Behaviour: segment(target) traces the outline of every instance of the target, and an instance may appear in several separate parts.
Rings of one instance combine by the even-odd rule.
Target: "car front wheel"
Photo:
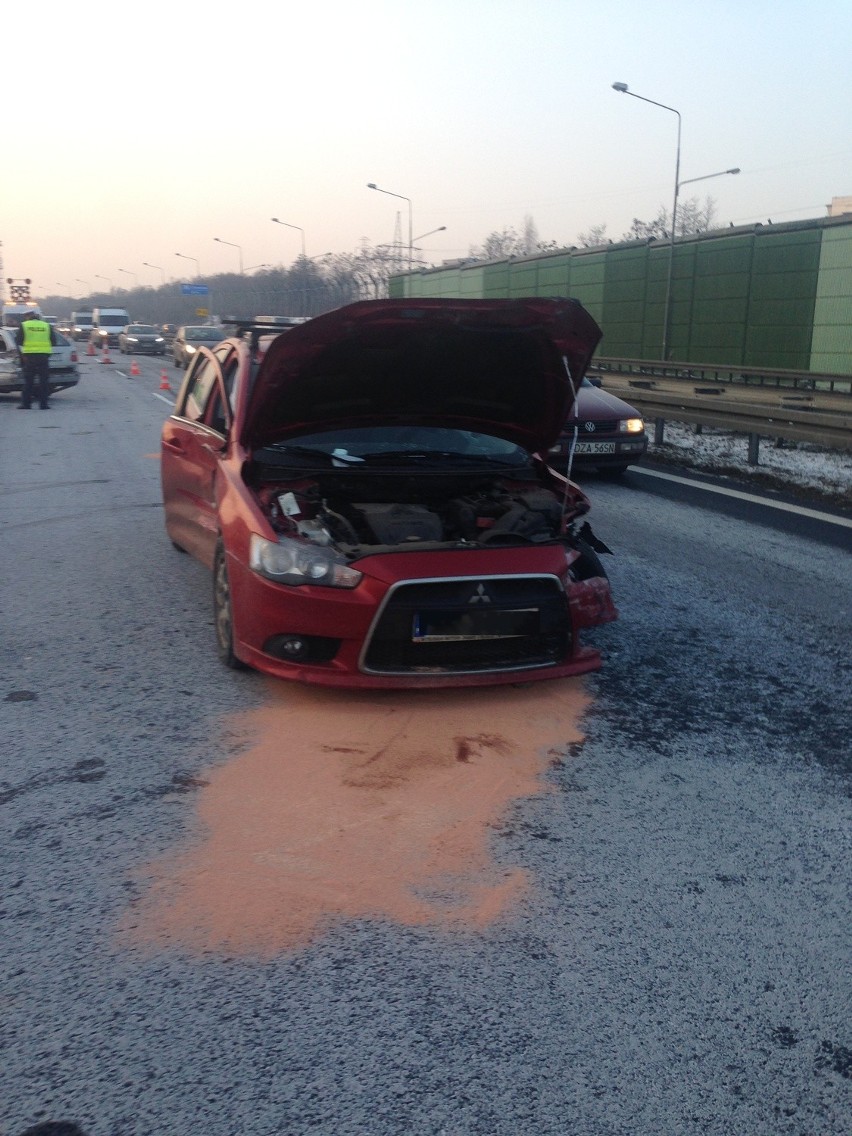
[[[233,644],[233,626],[231,600],[226,558],[223,545],[219,542],[216,548],[214,561],[213,584],[214,622],[218,654],[221,662],[229,668],[237,670],[247,669],[245,664],[235,655]]]

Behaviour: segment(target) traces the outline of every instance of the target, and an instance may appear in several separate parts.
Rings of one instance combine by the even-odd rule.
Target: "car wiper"
[[[385,462],[397,462],[402,459],[420,462],[435,462],[442,465],[449,463],[455,464],[497,466],[501,468],[519,468],[518,463],[508,461],[484,454],[469,454],[452,451],[418,450],[381,451],[363,454],[364,460],[371,464],[381,464]]]
[[[256,455],[261,460],[271,457],[278,460],[291,457],[300,458],[322,459],[323,465],[331,464],[332,456],[328,451],[304,446],[296,446],[285,443],[277,443],[262,448]]]

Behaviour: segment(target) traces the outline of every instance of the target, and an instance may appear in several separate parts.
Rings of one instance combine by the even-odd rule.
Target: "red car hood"
[[[425,299],[358,302],[317,317],[274,338],[260,365],[239,436],[245,447],[254,448],[308,433],[364,426],[421,425],[468,429],[501,437],[534,452],[554,444],[570,411],[574,396],[571,383],[578,386],[602,334],[598,325],[578,302],[570,299],[472,300]]]

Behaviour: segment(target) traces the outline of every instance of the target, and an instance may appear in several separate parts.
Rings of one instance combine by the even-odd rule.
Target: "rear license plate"
[[[419,613],[414,616],[412,627],[412,642],[419,643],[483,640],[535,636],[539,630],[539,609],[532,608],[513,610],[474,610],[459,612],[435,612]]]
[[[575,453],[588,454],[615,454],[615,442],[600,442],[578,441],[575,447]]]

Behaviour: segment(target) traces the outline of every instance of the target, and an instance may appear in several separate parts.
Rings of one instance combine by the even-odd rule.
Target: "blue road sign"
[[[181,293],[184,295],[209,295],[209,289],[206,284],[181,284]]]

